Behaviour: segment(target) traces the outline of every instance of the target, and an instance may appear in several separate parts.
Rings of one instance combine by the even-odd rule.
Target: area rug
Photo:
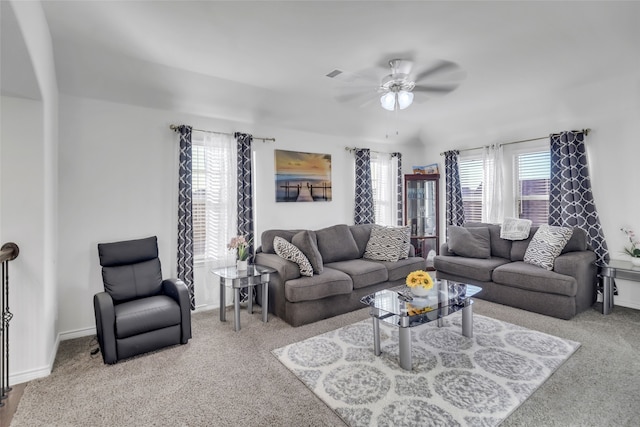
[[[373,353],[372,320],[366,320],[274,350],[272,354],[350,426],[494,426],[499,424],[520,405],[565,361],[580,347],[580,343],[560,338],[479,315],[474,315],[473,339],[462,336],[460,312],[446,318],[443,326],[439,327],[433,322],[412,329],[412,343],[413,371],[405,371],[398,366],[398,328],[380,321],[382,355],[377,358]]]

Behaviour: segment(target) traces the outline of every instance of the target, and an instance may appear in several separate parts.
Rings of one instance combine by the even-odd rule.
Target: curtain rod
[[[196,131],[200,132],[217,134],[224,135],[228,135],[232,136],[235,134],[231,133],[214,131],[192,128],[192,131]],[[270,141],[275,142],[275,138],[255,137],[251,137],[255,140],[261,140],[264,142]],[[180,127],[177,125],[172,124],[169,126],[171,130],[177,131]]]
[[[528,139],[513,141],[502,143],[498,145],[500,146],[510,145],[512,144],[521,143],[540,140],[548,139],[551,135],[547,135],[547,136]],[[480,149],[487,147],[488,146],[482,146],[480,147],[461,149],[456,150],[460,152],[465,151],[470,151]],[[586,129],[582,129],[581,131],[586,135],[588,135],[591,130],[592,129],[588,128]],[[446,153],[442,152],[439,154],[442,156]],[[576,132],[578,131],[573,131]]]
[[[351,153],[355,152],[353,151],[361,150],[361,148],[355,147],[347,147],[349,146],[345,147],[345,150],[350,152]],[[368,150],[372,153],[383,154],[387,154],[392,155],[395,153],[384,152],[372,150]]]

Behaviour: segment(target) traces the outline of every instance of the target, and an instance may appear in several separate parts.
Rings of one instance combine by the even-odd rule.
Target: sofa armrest
[[[293,279],[301,277],[299,265],[294,262],[286,260],[275,254],[259,253],[255,257],[255,263],[263,266],[270,267],[276,270],[283,282]]]
[[[440,249],[440,255],[447,256],[455,256],[457,255],[453,252],[449,250],[448,243],[442,243]]]
[[[185,345],[192,336],[191,327],[191,302],[188,288],[184,282],[176,278],[163,279],[162,285],[164,293],[176,301],[180,307],[181,315],[181,343]]]
[[[577,283],[577,290],[576,294],[577,304],[582,307],[587,307],[591,305],[595,302],[597,285],[597,268],[595,262],[597,257],[594,251],[584,250],[586,251],[575,251],[562,254],[555,259],[553,272],[574,277]]]
[[[104,363],[109,364],[113,364],[117,362],[117,354],[115,332],[115,313],[113,301],[110,295],[106,292],[100,292],[94,295],[94,310],[96,325],[96,333],[98,342],[101,350]]]

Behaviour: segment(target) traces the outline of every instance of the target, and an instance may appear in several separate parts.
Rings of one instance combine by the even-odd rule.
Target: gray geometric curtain
[[[354,224],[371,224],[375,222],[375,218],[373,197],[371,172],[370,149],[355,149],[355,201]]]
[[[581,131],[567,131],[550,135],[550,152],[551,172],[549,196],[549,225],[576,227],[583,229],[587,234],[589,243],[594,249],[600,261],[605,262],[609,260],[609,253],[592,194],[585,143],[585,134]]]
[[[251,262],[253,258],[254,240],[253,208],[252,185],[252,175],[251,146],[253,138],[251,134],[235,132],[234,136],[237,142],[237,231],[239,236],[244,236],[251,242],[249,246],[249,261]]]
[[[445,176],[446,180],[445,184],[446,188],[446,221],[447,225],[454,225],[458,226],[463,225],[465,220],[459,173],[458,159],[459,151],[453,150],[444,153],[445,157]]]
[[[191,137],[192,127],[183,125],[178,128],[180,136],[179,172],[178,229],[177,256],[177,278],[183,281],[186,285],[190,294],[191,309],[195,310],[195,300],[193,270],[193,246],[192,201],[192,144]]]
[[[403,225],[404,220],[403,217],[403,188],[402,184],[403,180],[402,173],[402,154],[398,152],[394,152],[390,156],[397,158],[397,180],[396,184],[397,190],[397,200],[396,204],[397,214],[397,225],[399,226]]]

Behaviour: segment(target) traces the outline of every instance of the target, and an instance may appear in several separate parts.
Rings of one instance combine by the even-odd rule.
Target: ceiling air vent
[[[334,78],[339,75],[343,73],[343,71],[336,69],[334,69],[334,70],[327,74],[326,76],[330,78]]]

